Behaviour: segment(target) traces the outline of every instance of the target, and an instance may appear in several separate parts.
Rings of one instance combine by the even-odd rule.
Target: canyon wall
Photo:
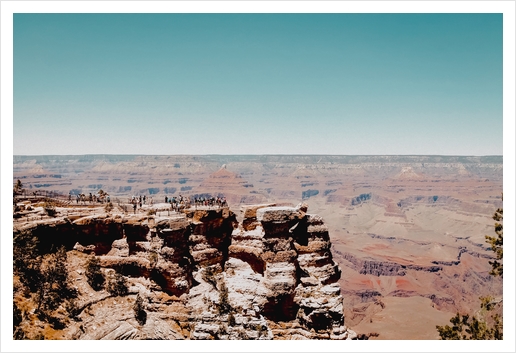
[[[40,253],[51,252],[62,244],[66,247],[71,278],[79,294],[78,305],[80,312],[60,333],[60,338],[69,339],[354,339],[357,335],[344,325],[343,299],[339,288],[340,269],[333,260],[328,230],[321,217],[307,213],[307,204],[291,207],[262,204],[242,207],[243,221],[239,223],[234,213],[227,208],[191,209],[165,217],[150,215],[130,215],[118,213],[65,214],[63,210],[56,217],[16,224],[15,236],[21,232],[29,232],[39,240],[38,246]],[[95,291],[88,285],[85,276],[85,264],[92,255],[97,256],[106,279],[116,273],[123,275],[129,285],[128,295],[120,297],[114,296],[104,289]],[[138,324],[131,315],[132,310],[122,310],[135,301],[137,296],[144,297],[147,319],[145,324]],[[28,331],[30,323],[22,323]]]
[[[109,193],[115,206],[133,211],[128,202],[132,195],[144,195],[155,202],[135,211],[141,215],[153,208],[162,214],[171,206],[163,204],[165,197],[181,195],[191,197],[226,196],[230,208],[238,219],[240,232],[233,234],[225,254],[222,250],[229,238],[211,239],[198,232],[188,239],[188,246],[169,255],[187,263],[199,261],[210,265],[218,276],[216,264],[219,258],[244,261],[257,273],[265,272],[264,264],[269,261],[271,266],[280,266],[261,252],[272,244],[272,236],[266,235],[264,241],[253,238],[252,229],[259,224],[263,232],[268,233],[251,208],[246,216],[239,211],[242,206],[252,204],[296,204],[302,201],[310,202],[310,210],[324,218],[332,243],[332,260],[338,263],[342,273],[338,282],[343,293],[347,324],[359,334],[377,333],[370,339],[439,339],[435,325],[446,325],[456,312],[471,313],[479,307],[479,296],[491,295],[501,299],[503,292],[503,282],[489,275],[493,254],[485,240],[485,235],[494,235],[492,213],[503,204],[503,156],[326,156],[322,155],[202,156],[142,156],[91,155],[87,156],[14,156],[13,184],[19,179],[23,184],[24,197],[31,200],[55,192],[63,194],[96,193],[101,189]],[[300,241],[293,245],[279,236],[277,242],[284,245],[283,256],[287,256],[294,246],[300,264],[304,261]],[[112,250],[112,238],[97,246],[97,252],[104,256]],[[15,222],[21,222],[33,216],[21,213],[15,214]],[[72,200],[74,208],[91,207],[88,203],[82,205]],[[169,294],[181,287],[179,283],[168,287]],[[186,276],[182,279],[188,285],[197,279]],[[128,241],[132,248],[144,240]],[[111,219],[113,229],[121,226]],[[85,242],[83,246],[92,248],[93,244]],[[413,313],[425,313],[422,319]],[[318,264],[325,265],[322,255]]]

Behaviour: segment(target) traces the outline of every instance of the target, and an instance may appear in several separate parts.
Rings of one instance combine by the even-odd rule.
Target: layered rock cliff
[[[169,217],[111,214],[60,217],[28,224],[14,232],[29,231],[39,239],[40,252],[49,252],[63,244],[68,251],[67,267],[71,270],[69,276],[78,293],[76,317],[57,333],[53,338],[74,339],[354,339],[357,335],[344,325],[343,301],[337,281],[340,277],[340,269],[333,260],[328,230],[320,216],[308,214],[306,204],[295,207],[278,207],[269,204],[242,207],[243,220],[238,223],[234,213],[227,208],[189,210]],[[84,269],[92,253],[99,259],[101,270],[106,278],[112,278],[115,273],[121,274],[128,283],[127,295],[115,295],[105,289],[95,291],[87,282]],[[136,317],[133,308],[138,297],[143,298],[144,322]],[[26,330],[30,325],[32,312],[24,313]]]

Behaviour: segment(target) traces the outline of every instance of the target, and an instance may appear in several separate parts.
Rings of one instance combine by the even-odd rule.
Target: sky
[[[248,154],[448,155],[503,155],[502,58],[502,14],[164,14],[41,14],[15,13],[13,47],[14,80],[13,141],[15,155],[62,154]]]
[[[298,2],[197,2],[1,1],[1,168],[2,196],[2,234],[11,232],[12,155],[79,154],[381,154],[504,155],[504,180],[514,180],[514,2],[477,1],[327,2],[304,1]],[[408,352],[429,350],[464,352],[495,350],[514,352],[514,337],[498,342],[463,342],[435,341],[416,346],[409,341],[390,344],[380,341],[347,343],[352,351],[377,351]],[[292,352],[327,351],[342,351],[341,342],[276,342],[272,345],[230,345],[226,342],[190,342],[173,342],[182,351],[242,352],[251,349]],[[15,345],[4,339],[1,346],[13,351],[91,351],[96,342],[78,345],[20,342]],[[355,12],[364,14],[157,14],[67,14],[63,12],[187,12]],[[150,342],[111,345],[99,342],[99,350],[148,351]],[[10,279],[11,242],[2,238],[2,283]],[[515,212],[514,183],[506,182],[504,186],[504,208],[509,215]],[[508,332],[514,332],[514,303],[507,302],[504,323]],[[504,103],[505,114],[502,119],[502,15],[505,41]],[[13,297],[8,285],[2,285],[2,306],[8,309]],[[2,316],[2,337],[10,337],[9,315]],[[514,276],[509,276],[503,292],[514,297]],[[504,229],[514,235],[514,217],[504,219]],[[506,251],[514,252],[514,238],[507,237]],[[505,257],[508,270],[514,269],[514,256]],[[168,345],[151,345],[154,351],[167,351]],[[380,14],[393,11],[422,13]]]

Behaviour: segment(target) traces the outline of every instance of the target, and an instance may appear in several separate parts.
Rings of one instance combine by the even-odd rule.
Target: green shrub
[[[158,262],[159,257],[157,251],[153,250],[152,249],[149,253],[149,258],[150,266],[153,270],[155,268]]]
[[[203,272],[202,275],[203,280],[209,283],[214,287],[216,287],[217,283],[217,281],[215,277],[215,274],[211,266],[206,266],[208,267],[205,267]]]
[[[41,282],[37,292],[38,310],[39,314],[43,317],[50,318],[53,311],[68,300],[77,297],[77,291],[72,288],[70,281],[68,277],[68,272],[66,267],[67,255],[65,247],[61,246],[56,253],[48,254],[45,258],[41,268]]]
[[[22,331],[20,327],[19,326],[21,323],[23,319],[22,313],[21,311],[16,304],[17,303],[13,303],[13,338],[17,340],[20,335],[20,331]]]
[[[96,291],[100,290],[104,288],[105,280],[104,276],[101,271],[100,260],[95,256],[91,256],[88,260],[86,267],[86,272],[85,272],[87,279],[89,285]]]
[[[13,333],[13,339],[16,340],[25,340],[26,338],[25,332],[20,328],[15,329],[15,331]]]
[[[499,340],[503,339],[502,324],[498,315],[494,316],[495,324],[490,328],[483,319],[478,319],[473,316],[457,314],[449,320],[453,325],[450,327],[449,325],[443,326],[436,326],[437,329],[442,340]]]
[[[57,211],[54,204],[51,200],[46,200],[43,206],[45,212],[48,216],[53,217],[57,214]]]
[[[23,231],[14,235],[13,240],[13,273],[19,276],[21,283],[25,286],[32,292],[36,292],[40,285],[42,280],[40,272],[42,256],[39,254],[38,249],[39,241],[37,237],[32,235],[31,231]]]
[[[239,330],[237,336],[238,334],[239,339],[244,340],[248,340],[249,338],[247,334],[244,329],[241,329]]]
[[[77,305],[76,301],[73,299],[71,299],[66,302],[64,307],[66,311],[69,315],[74,321],[80,321],[79,317],[77,316],[79,315],[81,310],[80,309]]]
[[[228,318],[228,323],[230,326],[234,326],[236,325],[236,321],[234,315],[231,313],[229,313]]]
[[[135,302],[133,306],[134,314],[135,312],[135,317],[138,322],[140,325],[144,325],[146,323],[147,315],[144,305],[143,298],[138,294]]]
[[[228,290],[226,286],[224,281],[221,282],[221,287],[219,291],[219,297],[218,310],[220,314],[230,313],[232,309],[232,308],[229,302],[228,295]]]
[[[493,311],[495,307],[500,306],[503,301],[495,301],[493,297],[489,296],[485,297],[480,297],[481,303],[481,310],[474,316],[457,314],[449,320],[454,325],[435,326],[442,340],[503,340],[503,318],[498,314],[492,314],[487,317],[487,313]],[[495,229],[496,237],[486,236],[486,242],[491,246],[491,250],[496,253],[496,260],[488,262],[492,267],[490,274],[495,277],[499,276],[503,278],[503,224],[498,222],[503,222],[503,208],[498,208],[492,217],[495,221]]]
[[[14,240],[14,273],[18,275],[28,297],[32,297],[36,308],[35,312],[40,320],[47,322],[53,327],[57,329],[65,328],[66,318],[62,319],[58,309],[61,305],[66,306],[68,301],[72,300],[77,297],[78,293],[71,285],[66,266],[67,260],[67,253],[64,246],[60,247],[55,253],[46,254],[45,256],[39,255],[37,248],[37,238],[33,237],[30,232],[26,232],[15,235]],[[25,333],[21,331],[21,323],[20,319],[23,320],[23,316],[16,312],[16,308],[14,308],[14,324],[20,327],[14,328],[13,337],[16,339],[24,339]]]
[[[128,288],[127,283],[125,277],[118,273],[114,273],[116,274],[110,278],[107,284],[107,289],[112,295],[117,296],[123,296],[127,294],[128,292]]]

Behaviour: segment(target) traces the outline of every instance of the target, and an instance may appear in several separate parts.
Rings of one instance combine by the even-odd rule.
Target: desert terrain
[[[322,216],[330,234],[333,258],[339,265],[342,271],[339,283],[344,302],[345,324],[357,333],[369,335],[369,339],[439,339],[435,325],[445,325],[456,312],[470,313],[479,307],[479,296],[490,294],[501,298],[503,293],[502,281],[489,275],[491,253],[483,236],[494,234],[492,215],[497,207],[502,207],[503,161],[502,156],[470,157],[436,156],[323,156],[281,155],[259,156],[168,156],[86,155],[82,156],[14,156],[13,184],[20,179],[26,196],[50,193],[69,195],[96,193],[101,189],[109,194],[114,203],[124,205],[134,196],[145,195],[156,203],[163,203],[166,196],[224,196],[238,220],[242,221],[240,209],[245,205],[268,203],[296,205],[305,201],[309,206],[309,212]]]

